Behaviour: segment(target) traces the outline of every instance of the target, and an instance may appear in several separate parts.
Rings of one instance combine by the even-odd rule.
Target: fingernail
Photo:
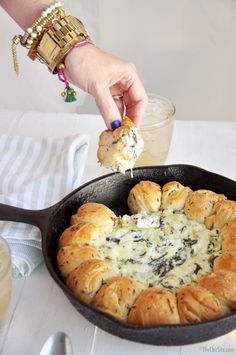
[[[121,126],[121,121],[118,119],[115,120],[111,122],[111,126],[112,130],[114,130],[119,127]]]

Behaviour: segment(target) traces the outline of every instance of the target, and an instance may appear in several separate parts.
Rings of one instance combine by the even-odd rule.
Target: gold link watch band
[[[82,40],[89,38],[89,35],[82,22],[78,19],[70,15],[63,18],[53,25],[43,36],[37,48],[37,56],[39,60],[47,65],[49,69],[53,74],[57,73],[57,66],[62,60],[65,55],[73,45]]]

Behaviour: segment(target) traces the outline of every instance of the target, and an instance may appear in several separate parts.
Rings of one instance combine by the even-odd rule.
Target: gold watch
[[[63,58],[73,45],[82,40],[89,38],[89,35],[83,24],[80,20],[75,17],[69,15],[64,17],[56,23],[43,35],[41,40],[37,47],[37,56],[39,60],[47,65],[49,70],[54,74],[58,73],[57,72],[57,65],[61,62]]]

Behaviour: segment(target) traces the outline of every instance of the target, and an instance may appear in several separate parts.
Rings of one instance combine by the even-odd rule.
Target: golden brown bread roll
[[[206,217],[205,223],[206,227],[210,229],[215,228],[220,228],[222,227],[227,223],[231,221],[236,219],[236,201],[227,200],[225,201],[220,201],[215,204],[211,215],[207,219]]]
[[[213,268],[214,272],[226,272],[231,271],[236,272],[236,252],[224,252],[223,254],[217,257],[214,261],[214,263]]]
[[[222,251],[235,251],[236,253],[236,235],[232,235],[232,236],[225,237],[222,243]]]
[[[141,181],[133,187],[130,191],[128,197],[128,205],[131,212],[133,214],[144,212],[151,213],[156,212],[159,210],[161,202],[161,187],[156,183],[149,181]]]
[[[113,276],[112,271],[108,262],[101,260],[89,260],[84,262],[77,268],[72,271],[68,276],[66,280],[66,283],[69,289],[80,299],[86,303],[90,304],[94,296],[101,286],[103,282],[104,282]]]
[[[187,197],[192,190],[188,187],[183,186],[183,185],[176,181],[172,181],[165,184],[162,188],[162,201],[161,208],[164,209],[169,209],[180,210],[184,207]]]
[[[160,324],[175,324],[179,323],[179,316],[177,308],[176,299],[174,294],[168,290],[163,288],[148,288],[140,294],[134,303],[132,307],[128,316],[128,323],[145,326],[152,326]]]
[[[75,244],[71,244],[62,248],[60,248],[57,254],[57,261],[58,267],[63,278],[66,278],[70,272],[71,272],[76,268],[83,262],[87,260],[95,259],[99,259],[100,258],[100,254],[99,250],[95,247],[87,245],[83,246],[80,246]]]
[[[229,309],[216,297],[208,290],[197,285],[194,284],[178,289],[176,293],[178,309],[181,323],[194,323],[214,319],[222,316],[229,313]]]
[[[134,125],[133,121],[126,117],[125,117],[122,122],[120,127],[111,132],[107,130],[102,132],[99,138],[99,145],[97,155],[99,162],[104,166],[114,171],[125,173],[125,171],[133,167],[135,163],[142,151],[144,143],[137,129]]]
[[[79,220],[77,214],[75,214],[71,216],[70,223],[71,226],[79,223]]]
[[[67,228],[62,234],[59,240],[59,248],[67,246],[71,244],[79,244],[81,245],[90,243],[93,244],[100,245],[98,244],[103,244],[105,241],[105,236],[101,232],[99,228],[92,224],[88,223],[78,223]]]
[[[220,237],[221,235],[222,239],[225,239],[227,237],[232,236],[236,236],[236,219],[233,220],[225,224],[220,230]]]
[[[205,218],[212,214],[213,209],[214,205],[217,201],[225,199],[225,196],[221,194],[217,194],[209,190],[197,190],[195,191],[190,193],[187,197],[184,208],[184,211],[189,219],[192,219],[197,221],[201,223],[204,223]]]
[[[225,224],[220,230],[220,235],[223,241],[222,242],[222,251],[235,251],[236,253],[236,219]]]
[[[91,202],[92,203],[86,203],[84,204],[78,209],[76,214],[72,216],[72,219],[71,224],[74,224],[75,220],[78,223],[91,223],[99,227],[101,231],[102,231],[107,234],[112,232],[113,229],[117,218],[114,212],[104,205],[103,204]]]
[[[95,296],[92,303],[93,306],[102,311],[111,315],[117,319],[122,321],[126,321],[128,312],[141,290],[139,285],[134,281],[130,278],[126,277],[114,277],[110,279],[103,285]]]
[[[236,273],[234,272],[228,272],[224,273],[222,272],[218,272],[216,273],[212,272],[202,276],[199,281],[199,285],[207,289],[228,306],[234,309],[236,308]]]

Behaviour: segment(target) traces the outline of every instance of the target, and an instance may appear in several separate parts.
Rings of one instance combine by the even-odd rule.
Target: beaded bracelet
[[[67,79],[64,71],[65,67],[64,61],[66,56],[74,49],[88,44],[93,44],[86,29],[80,20],[70,15],[66,15],[60,1],[56,1],[55,3],[49,6],[41,12],[41,16],[39,18],[32,26],[28,28],[24,34],[15,36],[12,41],[12,49],[14,68],[17,75],[19,74],[19,66],[17,58],[16,46],[20,43],[23,46],[29,50],[28,55],[32,60],[39,59],[40,62],[46,64],[49,70],[54,74],[58,73],[59,80],[65,83],[65,88],[61,95],[65,98],[65,102],[72,102],[76,100],[75,96],[76,94],[75,90],[71,87]]]
[[[17,75],[19,75],[19,66],[17,56],[16,47],[19,43],[26,48],[29,49],[28,56],[33,60],[35,60],[37,56],[36,53],[37,46],[39,43],[45,31],[49,29],[52,25],[54,23],[61,19],[65,16],[65,12],[60,1],[57,1],[53,4],[52,4],[42,11],[41,15],[37,21],[30,27],[26,31],[23,35],[17,35],[13,37],[12,42],[12,50],[14,69]]]
[[[88,44],[94,44],[91,40],[91,39],[87,38],[89,39],[83,40],[78,42],[70,48],[70,49],[66,54],[63,59],[63,61],[59,64],[57,68],[58,72],[58,77],[60,81],[64,82],[65,86],[65,88],[63,92],[61,93],[62,97],[64,97],[65,102],[72,102],[76,101],[75,95],[76,96],[77,95],[76,91],[71,87],[65,73],[64,68],[65,70],[65,66],[64,62],[66,57],[74,48],[78,48]]]
[[[57,16],[61,18],[65,16],[64,10],[60,2],[56,2],[55,4],[50,5],[47,9],[43,10],[39,19],[30,27],[26,30],[25,34],[21,37],[21,44],[24,46],[28,49],[30,49],[33,43],[33,42],[37,37],[37,36],[41,34],[43,30],[47,28],[47,24],[48,26],[54,22],[54,18]]]

